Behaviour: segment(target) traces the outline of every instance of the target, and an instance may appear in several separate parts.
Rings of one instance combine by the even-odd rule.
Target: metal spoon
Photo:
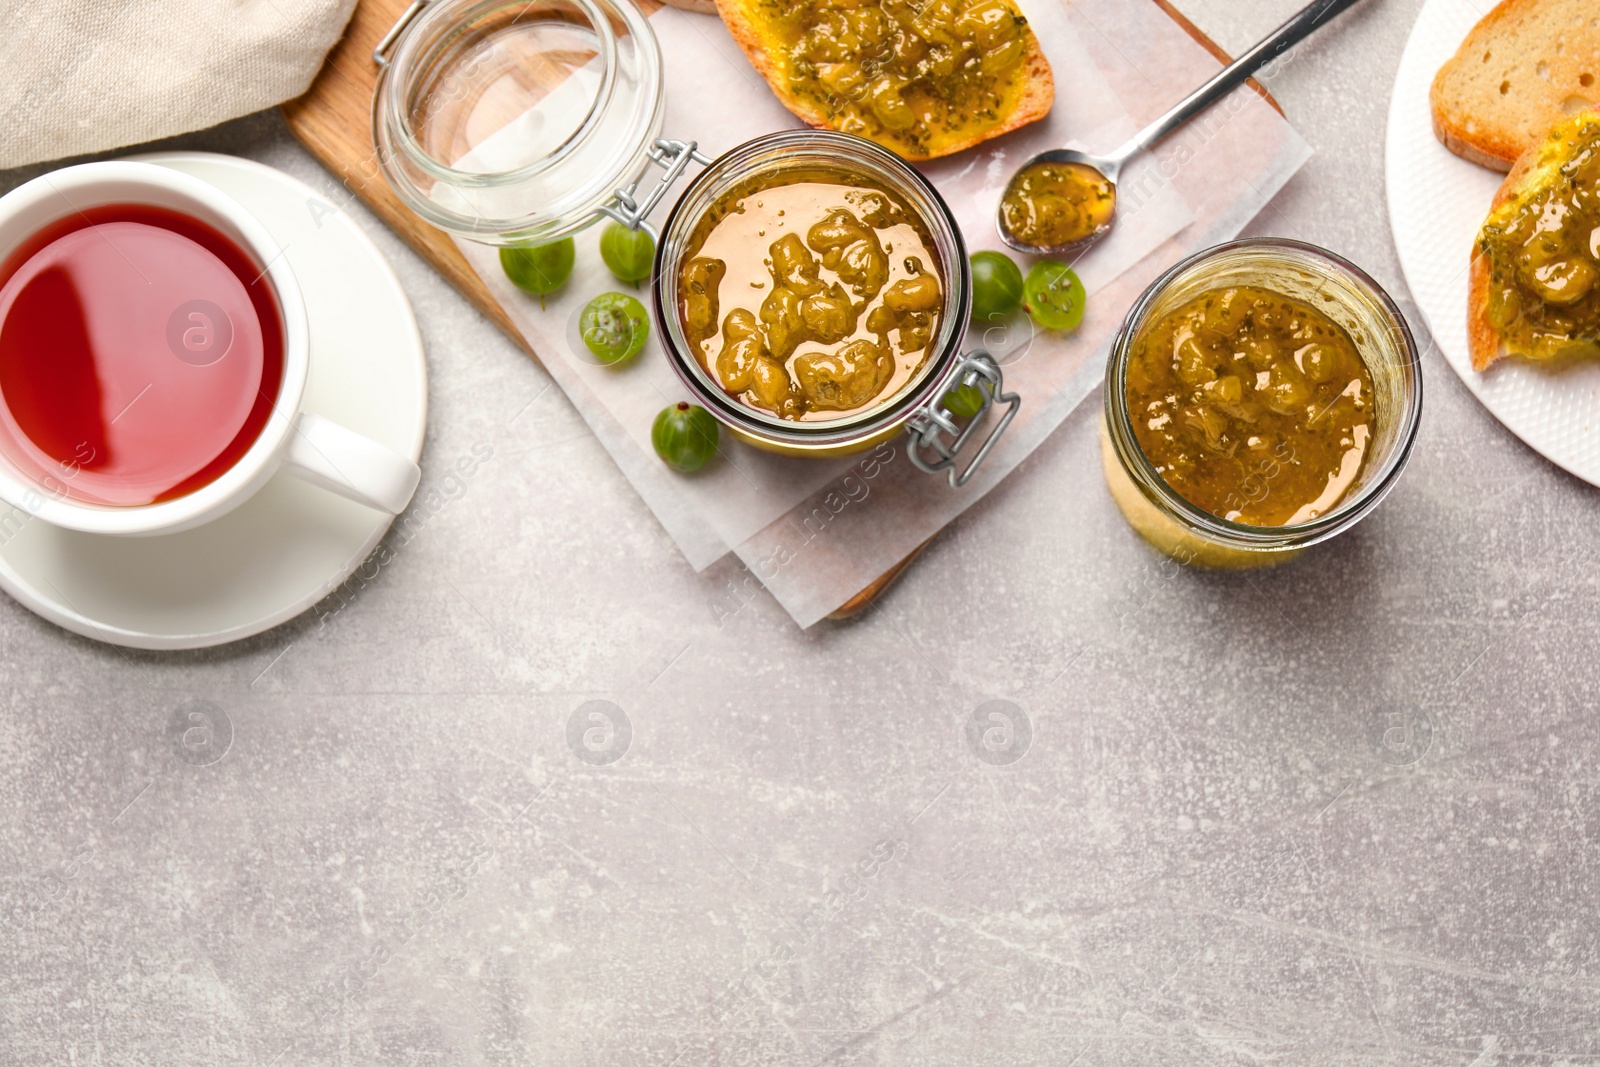
[[[1168,112],[1115,151],[1102,156],[1069,149],[1048,150],[1035,156],[1012,176],[1007,192],[1029,168],[1041,163],[1076,165],[1097,173],[1082,175],[1090,180],[1101,179],[1111,187],[1111,203],[1104,211],[1104,219],[1093,229],[1067,243],[1052,245],[1031,245],[1008,231],[1002,211],[997,209],[996,222],[1001,238],[1011,247],[1025,253],[1042,254],[1063,252],[1108,232],[1114,220],[1115,186],[1121,169],[1135,156],[1214,105],[1263,67],[1358,0],[1315,0]]]

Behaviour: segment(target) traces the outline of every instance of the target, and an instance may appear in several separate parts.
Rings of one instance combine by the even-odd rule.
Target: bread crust
[[[1470,270],[1467,324],[1470,356],[1474,371],[1483,372],[1498,359],[1507,354],[1497,332],[1488,322],[1486,317],[1489,277],[1487,258],[1474,246]]]
[[[1481,252],[1475,237],[1470,270],[1468,308],[1468,337],[1472,363],[1475,370],[1482,372],[1499,359],[1509,354],[1497,330],[1488,322],[1487,313],[1491,273],[1489,257]],[[1496,192],[1486,219],[1515,196],[1528,176],[1537,166],[1540,146],[1536,145],[1517,160]]]
[[[1507,122],[1503,116],[1491,122],[1486,115],[1482,94],[1472,92],[1473,58],[1516,35],[1516,29],[1532,20],[1548,0],[1501,0],[1467,35],[1454,55],[1439,69],[1430,88],[1430,106],[1434,135],[1452,152],[1475,163],[1500,171],[1508,171],[1523,154],[1541,144],[1540,132],[1563,116],[1566,99],[1555,100],[1556,85],[1564,80],[1559,71],[1544,80],[1551,85],[1549,101],[1530,101],[1529,121],[1519,124]],[[1582,69],[1589,65],[1584,56],[1600,61],[1600,29],[1576,27],[1576,38],[1558,54],[1553,40],[1551,55],[1538,57],[1540,65]],[[1588,95],[1592,104],[1600,88]],[[1600,69],[1588,72],[1600,76]]]
[[[1014,110],[1001,123],[941,145],[937,152],[908,154],[898,145],[884,145],[909,160],[920,161],[954,154],[1043,118],[1054,104],[1054,82],[1052,70],[1030,25],[1024,28],[1025,50],[1020,63],[1024,69],[1023,91]],[[733,38],[782,104],[805,123],[814,128],[834,128],[821,108],[791,93],[784,73],[765,47],[755,21],[747,11],[749,0],[716,0],[717,9]]]
[[[1480,166],[1503,172],[1508,171],[1517,157],[1515,147],[1507,141],[1480,134],[1475,141],[1468,138],[1463,117],[1442,108],[1435,95],[1431,93],[1430,97],[1433,102],[1432,128],[1437,139],[1451,152]],[[1439,86],[1435,81],[1435,94]]]
[[[662,0],[664,4],[683,10],[702,14],[717,15],[718,11],[714,0]]]

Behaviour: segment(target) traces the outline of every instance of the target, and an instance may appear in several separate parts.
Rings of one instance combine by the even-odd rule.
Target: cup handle
[[[417,464],[388,447],[316,414],[301,413],[285,461],[285,469],[297,477],[349,499],[390,514],[399,514],[409,503],[420,480],[421,472]]]

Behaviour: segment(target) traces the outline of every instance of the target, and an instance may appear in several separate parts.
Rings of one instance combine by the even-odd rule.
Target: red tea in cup
[[[263,269],[222,232],[186,214],[146,204],[94,206],[57,221],[32,236],[0,268],[0,450],[11,464],[51,494],[97,505],[139,506],[175,499],[209,484],[239,462],[266,426],[281,384],[284,352],[279,309]]]

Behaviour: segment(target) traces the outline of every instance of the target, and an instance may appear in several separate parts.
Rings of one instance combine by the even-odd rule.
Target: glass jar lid
[[[419,0],[374,55],[382,66],[374,99],[373,134],[381,170],[398,197],[431,224],[469,239],[498,245],[552,240],[586,226],[619,190],[637,181],[649,164],[649,151],[662,127],[663,83],[659,45],[642,12],[629,0]]]

